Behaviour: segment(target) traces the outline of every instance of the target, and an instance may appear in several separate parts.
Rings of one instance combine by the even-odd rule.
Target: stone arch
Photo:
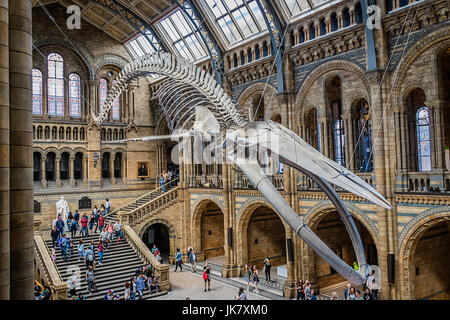
[[[33,34],[33,46],[36,47],[32,50],[39,50],[42,48],[50,46],[57,47],[61,47],[70,52],[79,60],[80,64],[86,68],[86,79],[94,80],[94,75],[92,66],[94,61],[94,57],[92,53],[80,42],[75,40],[69,41],[63,37],[59,35],[46,33],[40,34]],[[73,50],[74,46],[78,49],[75,51]]]
[[[68,153],[70,157],[74,157],[75,154],[72,149],[71,149],[67,147],[62,147],[64,148],[59,149],[59,155],[58,153],[59,158],[64,152],[67,152]]]
[[[125,149],[121,148],[116,148],[118,149],[113,149],[115,150],[111,151],[111,157],[114,158],[115,158],[117,153],[121,153],[123,158],[124,156],[125,158],[126,153]]]
[[[318,204],[309,210],[303,218],[303,220],[307,226],[316,232],[316,228],[325,217],[329,214],[336,211],[335,207],[329,200]],[[347,209],[357,221],[361,223],[363,227],[367,230],[372,239],[378,254],[381,252],[377,244],[378,235],[378,231],[374,225],[374,222],[357,207],[348,203],[344,203]],[[314,252],[305,242],[301,240],[299,250],[302,254],[303,259],[302,263],[303,269],[303,276],[307,279],[312,280],[315,276],[316,270],[316,266]]]
[[[400,263],[401,295],[402,299],[409,300],[413,298],[413,295],[411,291],[411,282],[413,275],[411,271],[411,257],[414,252],[421,235],[429,228],[441,222],[445,222],[450,223],[450,212],[448,208],[440,207],[441,208],[429,209],[422,213],[408,223],[401,232],[399,241],[400,249],[399,259]]]
[[[265,207],[271,209],[277,216],[281,221],[283,225],[285,233],[286,234],[288,230],[288,226],[281,217],[271,204],[267,202],[264,198],[248,199],[242,206],[238,213],[236,218],[237,224],[237,228],[235,236],[236,237],[235,241],[238,245],[239,249],[237,259],[237,263],[243,267],[248,263],[248,226],[251,218],[253,214],[258,208]]]
[[[117,68],[119,72],[130,62],[128,60],[123,57],[116,54],[107,54],[96,57],[95,58],[93,62],[93,72],[96,77],[100,71],[105,67],[108,66],[112,66]]]
[[[158,218],[159,219],[154,219],[150,220],[145,224],[143,225],[138,233],[141,239],[146,229],[148,229],[151,225],[159,223],[165,225],[169,231],[169,235],[171,239],[172,238],[176,239],[177,237],[177,233],[175,227],[168,221],[167,220]]]
[[[281,107],[278,98],[277,92],[275,87],[271,85],[264,82],[257,82],[247,87],[239,96],[237,100],[238,105],[239,105],[244,109],[251,107],[251,101],[248,99],[255,94],[264,92],[264,96],[270,98],[270,104],[275,103],[274,107],[268,107],[270,106],[265,107],[265,110],[270,110],[271,113],[277,113],[281,115],[282,113]],[[244,115],[248,117],[248,113]]]
[[[294,108],[293,108],[297,123],[301,123],[300,119],[302,119],[304,115],[303,108],[308,93],[310,89],[316,80],[320,77],[326,73],[330,72],[334,72],[334,74],[340,76],[336,73],[340,70],[348,71],[354,75],[361,80],[366,90],[366,92],[370,92],[370,85],[368,80],[365,74],[363,69],[355,63],[343,60],[331,60],[333,61],[328,61],[322,64],[318,64],[306,77],[303,82],[297,94],[294,104]],[[368,101],[370,104],[370,96]]]
[[[52,152],[55,153],[55,156],[58,157],[60,156],[59,150],[53,147],[48,147],[50,148],[46,148],[44,151],[44,154],[46,158],[48,154],[48,153]]]
[[[450,34],[448,28],[439,28],[415,42],[408,48],[399,64],[395,67],[398,73],[397,81],[393,84],[392,95],[392,99],[393,105],[398,105],[402,102],[400,100],[403,96],[401,89],[403,86],[405,78],[410,67],[416,60],[419,57],[427,50],[432,47],[435,46],[433,50],[434,61],[437,61],[437,56],[442,49],[450,44]],[[438,73],[436,65],[432,66],[434,81],[438,81]],[[438,98],[437,97],[429,96],[428,99]]]
[[[201,230],[202,224],[202,218],[204,211],[211,203],[217,206],[221,211],[225,218],[225,211],[222,205],[215,199],[207,197],[202,197],[197,203],[193,211],[191,219],[191,241],[194,248],[198,253],[202,251],[202,236]],[[202,257],[204,253],[202,252]]]
[[[401,91],[400,96],[401,98],[399,106],[402,107],[404,107],[405,106],[407,102],[406,103],[407,98],[413,91],[417,89],[421,89],[424,92],[427,99],[431,95],[427,94],[427,90],[423,87],[425,86],[415,84],[411,84],[402,90]]]

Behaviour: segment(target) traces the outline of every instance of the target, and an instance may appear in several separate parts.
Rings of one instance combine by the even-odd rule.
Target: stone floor
[[[225,283],[221,283],[214,274],[211,281],[211,291],[204,292],[204,283],[201,272],[193,273],[189,270],[191,269],[174,272],[174,267],[171,265],[169,276],[172,288],[168,294],[163,296],[154,298],[154,300],[184,300],[188,297],[192,300],[232,300],[238,291],[238,288]],[[261,296],[250,292],[251,293],[246,292],[248,300],[267,300],[267,298]]]

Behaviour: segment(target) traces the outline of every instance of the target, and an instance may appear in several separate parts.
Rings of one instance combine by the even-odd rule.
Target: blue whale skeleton
[[[326,157],[303,140],[294,132],[280,124],[272,121],[248,121],[239,106],[231,100],[210,74],[183,59],[168,53],[156,53],[143,56],[127,65],[119,74],[109,93],[99,114],[92,117],[99,126],[103,122],[117,97],[125,90],[131,81],[154,74],[158,74],[170,78],[155,93],[162,108],[172,135],[143,137],[122,141],[144,141],[175,138],[198,137],[209,139],[214,136],[216,146],[226,149],[226,160],[235,164],[250,180],[283,219],[317,254],[329,263],[331,267],[352,283],[358,285],[363,284],[371,268],[367,263],[361,238],[351,215],[330,183],[342,188],[387,209],[392,208],[388,201],[372,187],[346,168]],[[335,207],[350,237],[357,259],[359,271],[353,269],[340,258],[307,226],[273,185],[270,179],[265,173],[257,159],[245,157],[243,150],[254,147],[269,151],[269,157],[298,170],[307,176],[323,190]]]

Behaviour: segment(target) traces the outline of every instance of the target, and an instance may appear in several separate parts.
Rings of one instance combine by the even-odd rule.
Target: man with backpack
[[[94,253],[91,247],[87,247],[89,248],[85,251],[85,255],[86,269],[89,269],[89,266],[94,266]]]
[[[62,219],[60,214],[59,213],[57,220],[55,224],[56,228],[56,229],[58,232],[58,238],[61,238],[64,231],[65,224],[64,223],[63,219]]]
[[[59,239],[58,244],[61,249],[63,261],[67,261],[67,252],[68,242],[65,233],[63,233],[61,238]]]

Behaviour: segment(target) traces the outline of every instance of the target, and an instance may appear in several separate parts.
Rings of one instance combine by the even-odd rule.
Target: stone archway
[[[335,208],[331,205],[329,206],[323,206],[305,217],[305,222],[317,235],[332,250],[351,267],[356,260],[356,256],[348,233]],[[334,270],[333,270],[329,264],[315,253],[304,241],[300,241],[300,247],[303,257],[303,272],[304,280],[308,280],[316,284],[321,288],[333,285],[337,285],[342,282],[347,282],[347,280]],[[378,265],[378,250],[376,242],[377,238],[376,234],[370,225],[361,217],[356,213],[349,209],[362,240],[367,261],[371,265]]]
[[[150,251],[154,244],[156,244],[161,253],[161,257],[163,258],[162,263],[168,262],[174,264],[175,262],[175,258],[177,245],[176,241],[177,237],[177,233],[173,225],[166,220],[162,219],[155,219],[148,221],[141,229],[140,227],[139,236],[149,249]]]
[[[400,263],[400,275],[402,291],[401,292],[401,298],[405,300],[422,299],[450,299],[450,278],[448,275],[448,266],[449,262],[448,247],[450,244],[450,211],[431,213],[430,212],[417,221],[405,236],[400,238],[402,242],[399,259]],[[417,287],[417,281],[426,281],[429,287],[424,289],[420,283]],[[447,259],[447,263],[442,263],[441,259]],[[439,281],[439,273],[444,280]],[[445,270],[440,270],[440,265]],[[421,255],[421,259],[416,259]],[[446,280],[446,289],[444,288]],[[436,237],[440,237],[439,241]]]
[[[241,210],[242,213],[238,216],[238,228],[237,232],[238,254],[237,260],[243,272],[243,267],[247,264],[250,266],[256,265],[260,271],[263,266],[263,261],[266,257],[270,259],[273,267],[286,264],[286,227],[282,219],[269,203],[263,200],[253,200],[246,205]],[[260,277],[265,277],[261,273]]]
[[[194,211],[192,222],[192,244],[197,253],[197,258],[199,262],[209,258],[224,256],[225,254],[225,233],[224,224],[225,220],[223,210],[219,204],[212,200],[208,199],[204,199],[199,203]]]

